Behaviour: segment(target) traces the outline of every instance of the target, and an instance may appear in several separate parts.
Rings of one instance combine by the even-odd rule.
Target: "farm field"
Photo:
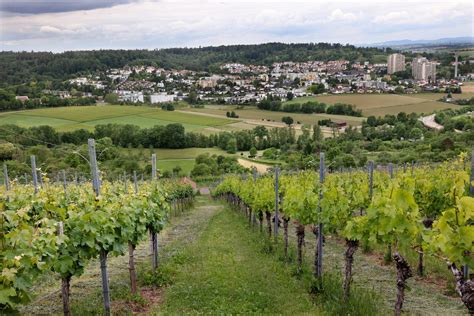
[[[348,116],[324,114],[313,114],[293,113],[277,112],[261,110],[252,106],[248,106],[243,109],[237,109],[233,106],[209,105],[202,109],[192,108],[186,109],[182,111],[199,113],[225,117],[227,111],[233,111],[242,119],[244,124],[254,124],[254,126],[259,124],[266,125],[272,122],[281,124],[281,118],[285,116],[290,116],[295,120],[295,124],[298,120],[302,124],[312,125],[323,119],[330,119],[336,122],[346,122],[350,125],[356,126],[361,124],[364,119],[365,118]]]
[[[190,171],[193,169],[196,157],[201,154],[207,153],[211,155],[231,155],[218,148],[195,148],[173,149],[145,149],[125,148],[123,149],[133,160],[140,161],[143,166],[148,165],[150,161],[150,158],[153,153],[157,155],[157,168],[162,171],[172,171],[177,166],[181,167],[181,173],[184,174],[189,175]]]
[[[378,116],[382,116],[386,114],[396,114],[400,112],[405,112],[409,113],[414,112],[419,114],[424,113],[430,113],[437,110],[452,108],[456,108],[459,106],[436,101],[445,95],[441,94],[433,94],[407,95],[385,94],[375,95],[353,94],[347,94],[345,95],[328,95],[312,97],[307,97],[290,101],[293,102],[304,102],[311,99],[329,104],[340,103],[354,104],[357,108],[362,110],[364,116],[368,116],[373,115]]]
[[[29,127],[43,125],[49,125],[60,131],[68,131],[81,128],[92,130],[95,125],[112,123],[123,124],[133,124],[143,127],[151,127],[157,125],[165,125],[175,123],[179,123],[183,125],[187,131],[195,131],[204,130],[208,128],[217,128],[237,121],[224,118],[199,116],[177,111],[164,111],[160,109],[143,106],[84,106],[80,107],[71,107],[49,108],[0,113],[0,125],[5,124],[15,124],[24,127]]]

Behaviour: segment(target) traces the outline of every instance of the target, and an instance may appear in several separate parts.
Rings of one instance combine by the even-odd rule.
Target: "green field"
[[[330,119],[336,122],[345,122],[353,126],[359,126],[365,118],[340,115],[292,113],[265,111],[252,106],[247,106],[243,109],[238,109],[234,106],[226,105],[208,105],[204,108],[182,108],[176,111],[167,111],[146,106],[104,106],[65,107],[6,112],[0,114],[0,124],[15,124],[22,127],[29,127],[43,125],[49,125],[60,131],[69,131],[81,128],[92,130],[96,125],[112,123],[121,124],[134,124],[143,128],[174,123],[181,123],[187,131],[195,131],[208,134],[224,131],[235,131],[253,128],[257,125],[265,125],[269,127],[284,127],[281,123],[282,117],[290,115],[297,122],[307,125],[314,125],[318,120]],[[315,100],[329,104],[340,103],[354,104],[357,108],[362,110],[364,116],[375,115],[396,114],[400,112],[430,113],[437,110],[460,107],[459,106],[438,101],[444,94],[426,93],[422,94],[403,95],[389,94],[360,94],[326,95],[297,98],[289,102],[304,102]],[[469,98],[474,96],[474,92],[466,91],[473,87],[466,84],[465,92],[459,95],[454,95],[455,98]],[[226,117],[226,112],[234,110],[240,119],[230,119]]]
[[[299,122],[303,124],[311,125],[315,124],[318,120],[326,119],[330,119],[336,122],[346,122],[350,125],[360,125],[365,118],[339,115],[319,114],[290,113],[261,110],[252,106],[247,106],[243,109],[236,109],[232,106],[209,105],[202,109],[195,108],[187,109],[185,110],[188,112],[202,113],[209,114],[216,116],[225,116],[227,111],[232,110],[245,122],[231,124],[227,127],[233,127],[239,124],[254,125],[250,128],[256,127],[257,123],[263,125],[271,125],[271,122],[281,123],[282,117],[290,115],[294,119],[295,123]]]
[[[302,103],[315,100],[329,104],[341,103],[352,104],[362,111],[364,116],[368,116],[372,115],[379,116],[383,116],[386,114],[396,114],[400,112],[412,113],[413,112],[420,114],[425,113],[430,113],[438,110],[459,107],[455,105],[437,101],[446,95],[442,94],[428,93],[421,93],[419,94],[404,95],[390,94],[351,94],[331,95],[311,96],[298,98],[287,102],[292,103]],[[470,93],[464,93],[460,95],[455,95],[455,97],[464,98],[470,97]]]
[[[175,123],[179,123],[183,125],[187,131],[202,130],[209,128],[215,128],[236,122],[237,121],[224,118],[195,115],[178,111],[165,111],[160,109],[143,106],[84,106],[82,107],[71,107],[49,108],[12,112],[8,112],[0,114],[0,124],[15,124],[23,127],[27,127],[43,125],[49,125],[60,131],[68,131],[81,128],[92,130],[95,125],[112,123],[123,124],[133,124],[143,127],[151,127],[157,125],[165,125]]]
[[[352,104],[362,111],[364,116],[368,116],[373,115],[378,116],[382,116],[386,114],[396,114],[400,112],[412,113],[413,112],[420,114],[425,113],[430,113],[438,110],[459,107],[456,105],[436,101],[444,96],[444,94],[416,94],[408,95],[386,94],[343,94],[341,95],[328,95],[305,97],[295,99],[289,102],[305,102],[313,100],[329,104],[340,103]]]
[[[156,153],[157,159],[157,168],[162,171],[172,171],[174,167],[179,166],[182,170],[182,174],[189,175],[190,171],[193,169],[196,157],[201,154],[207,153],[211,155],[215,154],[218,155],[231,155],[218,148],[195,148],[173,149],[147,149],[125,148],[122,150],[132,159],[136,160],[143,166],[150,164],[151,155]]]

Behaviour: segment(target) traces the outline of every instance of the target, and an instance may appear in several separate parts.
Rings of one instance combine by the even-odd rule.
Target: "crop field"
[[[270,122],[280,123],[283,116],[291,116],[295,122],[300,122],[301,124],[312,125],[323,119],[330,119],[336,122],[346,122],[350,125],[356,126],[361,124],[364,118],[340,115],[320,114],[311,114],[295,113],[277,112],[261,110],[255,107],[248,106],[243,109],[236,109],[232,106],[227,106],[211,105],[206,107],[203,109],[186,109],[186,112],[206,113],[216,116],[225,116],[227,111],[234,111],[246,124],[255,125],[259,124],[264,125],[271,125]]]
[[[177,166],[181,167],[181,174],[189,175],[194,166],[196,157],[201,154],[207,153],[211,155],[225,155],[223,156],[231,155],[218,148],[195,148],[173,149],[149,149],[123,148],[122,150],[132,159],[139,162],[140,165],[144,166],[148,165],[152,154],[156,154],[157,158],[157,168],[162,171],[171,171]]]
[[[82,107],[71,107],[49,108],[12,112],[8,112],[0,114],[0,124],[15,124],[23,127],[27,127],[43,125],[49,125],[60,131],[68,131],[81,128],[92,130],[95,125],[112,123],[123,124],[133,124],[143,127],[151,127],[157,125],[165,125],[173,123],[180,123],[185,127],[187,131],[204,130],[207,128],[213,128],[236,122],[223,117],[219,117],[199,116],[187,113],[176,111],[164,111],[160,109],[142,106],[84,106]]]
[[[458,107],[458,106],[437,101],[445,95],[443,94],[421,94],[407,95],[385,94],[346,94],[342,95],[325,95],[321,96],[297,98],[288,102],[305,102],[313,100],[329,104],[340,103],[352,104],[363,111],[363,116],[368,116],[373,115],[378,116],[382,116],[386,114],[396,114],[400,112],[405,112],[409,113],[414,112],[419,114],[424,113],[429,113],[438,110]]]

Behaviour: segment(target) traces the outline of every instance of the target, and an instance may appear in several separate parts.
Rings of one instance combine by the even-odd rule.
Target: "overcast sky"
[[[141,48],[190,47],[229,44],[248,44],[268,42],[331,42],[361,44],[406,39],[434,39],[446,37],[473,36],[473,2],[469,0],[447,0],[441,1],[425,0],[400,0],[396,1],[372,0],[348,1],[290,0],[280,1],[258,0],[0,0],[0,50],[64,51],[69,50],[110,48]]]

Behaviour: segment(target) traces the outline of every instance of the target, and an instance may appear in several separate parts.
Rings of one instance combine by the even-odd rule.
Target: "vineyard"
[[[355,290],[351,291],[354,263],[359,248],[378,247],[384,250],[386,259],[395,263],[397,274],[393,283],[396,287],[395,314],[401,315],[410,277],[427,275],[426,263],[428,258],[445,263],[449,268],[456,291],[469,313],[474,313],[474,284],[471,272],[474,267],[474,152],[470,166],[464,153],[456,160],[434,165],[405,164],[401,166],[377,166],[371,161],[365,169],[335,171],[325,166],[324,153],[320,153],[319,171],[280,171],[278,166],[270,173],[260,175],[254,170],[253,177],[249,174],[225,176],[211,191],[213,197],[224,201],[247,216],[248,225],[258,230],[271,249],[281,248],[285,263],[291,263],[290,226],[295,228],[296,249],[295,274],[302,275],[304,268],[304,248],[307,229],[315,241],[312,282],[310,292],[316,296],[324,290],[326,236],[337,236],[344,244],[345,250],[339,254],[344,260],[340,297],[341,307],[337,313],[351,314],[347,307]],[[31,300],[33,287],[47,274],[58,276],[61,281],[60,294],[64,315],[71,315],[71,280],[81,277],[91,262],[99,259],[104,315],[112,314],[107,258],[128,255],[129,292],[135,295],[139,293],[135,255],[135,251],[140,244],[149,240],[151,268],[156,272],[160,267],[158,235],[166,226],[175,211],[182,211],[191,205],[195,195],[192,187],[183,181],[158,179],[156,154],[151,157],[151,178],[138,180],[136,173],[112,181],[106,180],[97,163],[94,139],[89,139],[90,180],[82,181],[62,173],[56,176],[55,182],[37,168],[35,156],[31,156],[32,182],[21,183],[17,178],[10,181],[6,165],[3,170],[5,182],[1,189],[0,244],[0,312],[5,313],[16,313]],[[408,252],[415,252],[417,256],[416,268],[406,259]],[[239,243],[237,239],[220,236],[221,248],[225,242]],[[214,247],[215,243],[210,243],[205,246],[195,246],[198,252]],[[222,230],[233,229],[221,218]],[[184,289],[190,288],[188,276],[184,275]],[[300,307],[308,303],[307,297]]]
[[[60,275],[62,282],[61,292],[64,314],[70,316],[69,291],[71,279],[82,274],[89,261],[95,258],[100,258],[104,306],[105,313],[110,315],[110,295],[107,271],[107,257],[124,255],[128,250],[130,278],[130,289],[132,293],[137,293],[137,278],[134,261],[134,250],[139,243],[150,236],[152,253],[152,266],[155,271],[158,266],[158,234],[166,224],[172,209],[183,209],[191,202],[194,194],[191,186],[174,181],[156,181],[156,156],[152,157],[153,172],[151,181],[138,181],[135,173],[131,182],[125,178],[121,181],[109,182],[100,180],[95,154],[94,140],[89,140],[89,147],[93,183],[67,183],[65,173],[63,181],[53,183],[44,175],[38,175],[34,157],[31,157],[33,183],[26,185],[8,179],[8,171],[4,168],[5,185],[2,189],[0,205],[0,226],[2,230],[0,237],[0,281],[0,312],[5,313],[14,312],[30,299],[29,289],[40,276],[47,273],[54,273]]]
[[[256,225],[258,219],[261,232],[265,227],[269,238],[278,242],[278,232],[282,223],[284,255],[288,255],[288,225],[291,220],[295,223],[297,242],[297,270],[301,272],[302,254],[306,228],[310,229],[317,240],[314,259],[314,280],[322,280],[325,234],[335,234],[345,240],[346,248],[344,255],[345,263],[342,301],[347,302],[350,296],[354,255],[360,245],[381,245],[387,249],[388,257],[394,261],[397,269],[395,315],[401,315],[408,279],[414,275],[413,269],[405,258],[403,250],[409,249],[418,253],[417,274],[424,275],[424,256],[431,256],[446,263],[452,272],[457,292],[470,314],[474,313],[474,280],[468,278],[469,270],[474,268],[474,234],[473,159],[470,168],[466,165],[466,157],[462,156],[457,160],[429,166],[406,166],[395,171],[391,164],[386,168],[374,168],[372,161],[366,170],[354,170],[344,172],[328,173],[324,164],[324,154],[321,154],[320,173],[308,171],[280,175],[277,167],[273,175],[246,179],[238,176],[228,176],[213,191],[214,196],[225,200],[246,214],[251,225]],[[314,291],[321,291],[321,283],[316,283]]]

